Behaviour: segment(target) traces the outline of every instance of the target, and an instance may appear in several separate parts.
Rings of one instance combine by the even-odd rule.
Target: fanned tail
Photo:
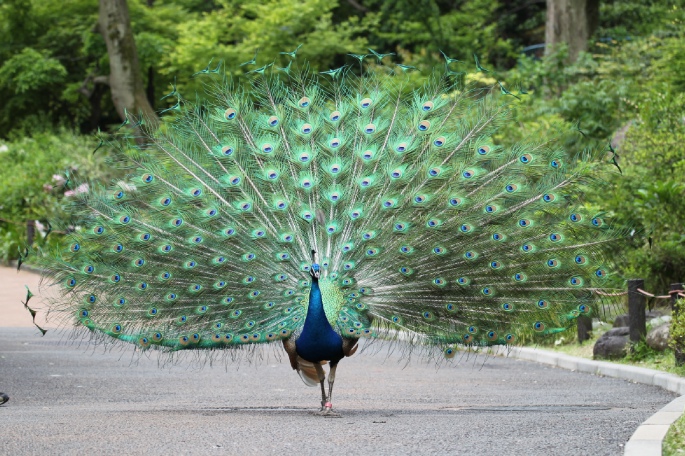
[[[393,339],[400,337],[454,354],[454,344],[495,345],[567,329],[578,315],[590,314],[598,298],[595,289],[611,287],[615,280],[605,246],[621,235],[603,216],[582,205],[582,188],[595,183],[595,154],[569,157],[552,141],[534,141],[505,148],[496,141],[499,127],[509,119],[509,110],[499,90],[468,89],[450,84],[450,75],[432,77],[417,89],[409,76],[370,73],[358,78],[343,68],[320,78],[290,65],[285,73],[256,72],[247,86],[223,79],[208,85],[209,101],[200,104],[180,103],[177,116],[147,137],[147,144],[122,150],[120,158],[131,171],[127,180],[77,196],[74,211],[80,222],[66,248],[43,256],[40,264],[63,290],[51,307],[85,328],[143,348],[155,347],[169,351],[192,348],[226,348],[287,339],[301,331],[308,304],[310,252],[316,250],[322,269],[320,284],[327,318],[343,337]]]

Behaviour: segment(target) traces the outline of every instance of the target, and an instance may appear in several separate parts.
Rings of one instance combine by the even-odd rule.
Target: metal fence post
[[[674,349],[675,362],[676,366],[681,366],[685,364],[685,347],[682,340],[673,339],[675,344]],[[675,305],[678,298],[677,293],[670,293],[670,299],[672,314],[672,323],[671,321],[672,328],[674,323],[677,319],[676,316],[679,312]],[[670,291],[679,290],[683,290],[683,283],[675,283],[670,285]]]
[[[629,318],[629,332],[631,342],[637,343],[646,336],[646,318],[645,314],[646,308],[646,299],[644,295],[637,291],[639,289],[644,289],[644,279],[630,279],[628,282],[628,296]]]

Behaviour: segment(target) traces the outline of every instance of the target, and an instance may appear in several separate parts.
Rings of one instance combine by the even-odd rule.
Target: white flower
[[[46,228],[44,224],[43,224],[37,220],[34,222],[36,230],[39,232],[42,237],[44,237],[46,232]]]

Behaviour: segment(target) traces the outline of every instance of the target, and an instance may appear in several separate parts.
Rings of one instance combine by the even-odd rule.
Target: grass
[[[682,416],[672,424],[663,442],[662,449],[662,453],[664,456],[685,455],[685,415]]]

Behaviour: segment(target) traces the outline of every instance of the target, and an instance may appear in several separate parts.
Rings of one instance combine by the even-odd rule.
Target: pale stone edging
[[[499,351],[498,354],[575,371],[616,378],[653,386],[657,386],[680,395],[640,425],[628,441],[624,449],[624,456],[661,456],[663,440],[671,424],[679,418],[685,411],[685,379],[675,375],[651,369],[600,361],[586,359],[540,349],[517,347],[504,351]]]

